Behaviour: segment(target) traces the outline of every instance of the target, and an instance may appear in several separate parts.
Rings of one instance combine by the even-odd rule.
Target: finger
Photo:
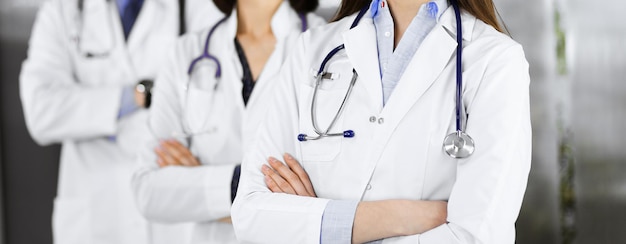
[[[176,144],[170,141],[165,141],[162,143],[163,147],[170,156],[176,161],[178,165],[187,166],[193,166],[193,164],[187,156],[184,150],[180,150],[176,145]]]
[[[298,177],[308,193],[309,196],[316,197],[316,195],[311,181],[308,175],[306,172],[299,163],[294,157],[287,153],[286,152],[283,156],[283,157],[287,165]]]
[[[190,150],[178,141],[176,140],[169,140],[168,142],[169,146],[175,150],[178,154],[180,158],[179,159],[183,165],[188,166],[199,166],[200,164],[196,157],[192,154]]]
[[[157,158],[157,163],[161,169],[162,168],[168,166],[161,158]]]
[[[263,165],[262,170],[263,174],[269,177],[275,182],[277,186],[280,190],[280,192],[295,195],[297,195],[296,192],[287,181],[280,176],[277,172],[268,166],[267,165]]]
[[[167,166],[171,166],[178,165],[176,161],[169,155],[163,147],[158,147],[154,150],[157,155],[159,160],[161,160],[164,165]]]
[[[291,169],[281,162],[272,157],[268,159],[270,165],[282,178],[288,182],[290,186],[294,189],[297,195],[306,196],[310,196],[302,183],[300,179]]]
[[[274,192],[275,193],[284,193],[276,183],[270,176],[266,175],[264,175],[264,178],[266,185],[270,191]]]

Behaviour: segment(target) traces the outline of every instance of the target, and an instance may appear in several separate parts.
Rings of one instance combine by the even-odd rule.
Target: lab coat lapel
[[[173,25],[167,22],[171,17],[168,12],[175,12],[173,11],[167,11],[168,8],[173,8],[178,7],[173,4],[168,4],[159,0],[145,0],[137,17],[126,42],[129,50],[131,51],[141,47],[150,36],[150,32],[154,31],[158,28],[168,28]],[[121,19],[118,26],[120,33],[124,33],[121,27]],[[177,33],[172,32],[172,35],[177,35]],[[178,27],[174,30],[178,31]]]
[[[104,52],[108,52],[112,51],[111,48],[118,48],[122,46],[120,43],[119,36],[117,31],[118,27],[113,23],[119,23],[119,14],[115,15],[111,15],[119,12],[115,8],[115,4],[109,4],[109,1],[100,0],[98,1],[85,1],[84,3],[82,17],[82,27],[79,26],[79,34],[81,38],[80,43],[82,50],[89,50],[97,53]],[[117,16],[117,22],[112,21]]]
[[[366,13],[358,26],[343,33],[343,38],[346,51],[350,61],[359,75],[359,79],[356,84],[365,86],[366,89],[372,98],[370,101],[374,102],[378,112],[382,109],[382,93],[380,72],[378,60],[378,52],[375,29],[374,25],[369,13]]]

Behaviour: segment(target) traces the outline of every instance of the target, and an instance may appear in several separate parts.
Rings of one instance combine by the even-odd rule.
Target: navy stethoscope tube
[[[457,37],[456,68],[456,95],[455,93],[456,101],[456,131],[446,136],[443,143],[443,148],[447,155],[453,158],[465,158],[470,156],[474,153],[475,145],[473,140],[463,129],[464,127],[462,118],[463,114],[462,110],[463,106],[462,97],[462,39],[462,27],[460,11],[457,0],[452,0],[452,4],[454,9],[456,19],[457,31]]]
[[[456,4],[456,0],[452,0],[454,1],[453,7],[455,11],[456,18],[457,32],[457,46],[458,44],[456,55],[456,130],[460,132],[462,128],[461,121],[462,94],[462,49],[463,51],[462,44],[462,32],[460,10],[459,12],[458,4]]]
[[[460,11],[457,0],[451,0],[454,10],[456,19],[457,31],[456,39],[457,43],[456,60],[456,90],[455,94],[456,102],[456,131],[444,138],[443,150],[449,155],[454,158],[464,158],[470,156],[474,150],[474,144],[473,139],[463,131],[462,118],[462,106],[463,108],[462,98],[462,27]],[[353,69],[353,77],[347,92],[341,105],[338,111],[335,115],[328,128],[324,131],[319,130],[317,126],[315,112],[315,103],[317,91],[325,73],[324,70],[329,60],[341,50],[346,49],[343,43],[329,52],[323,60],[316,74],[316,81],[311,106],[311,118],[314,129],[317,136],[309,136],[305,134],[298,134],[297,139],[302,142],[309,140],[317,140],[324,137],[337,136],[342,136],[345,138],[352,138],[356,135],[353,130],[346,130],[341,133],[328,133],[343,110],[346,101],[350,95],[358,74]],[[369,6],[365,6],[359,13],[349,29],[351,29],[357,26],[360,21],[369,8]]]
[[[193,60],[192,61],[188,69],[188,74],[190,77],[196,64],[203,59],[208,59],[214,61],[217,67],[216,68],[215,78],[221,78],[221,64],[219,60],[213,55],[209,54],[209,47],[210,41],[214,33],[218,26],[225,22],[230,16],[225,16],[212,27],[209,32],[205,41],[204,49],[202,54]],[[308,29],[308,22],[306,18],[306,15],[302,13],[298,13],[301,21],[301,31],[303,32]]]
[[[353,76],[350,85],[338,110],[330,124],[325,131],[320,130],[317,125],[316,116],[316,110],[315,108],[318,88],[324,78],[323,77],[325,73],[324,70],[329,60],[341,50],[345,49],[345,45],[341,44],[330,51],[324,58],[316,75],[316,81],[313,95],[311,103],[311,117],[314,130],[317,136],[309,136],[303,133],[298,135],[297,138],[299,141],[316,140],[326,137],[335,136],[342,136],[345,138],[351,138],[355,136],[354,130],[346,130],[341,133],[329,133],[342,112],[351,93],[358,76],[357,72],[353,69]],[[349,29],[356,27],[369,8],[367,7],[362,8],[356,18]]]
[[[183,107],[183,114],[186,114],[189,101],[189,91],[191,90],[190,86],[192,75],[196,66],[201,60],[205,59],[212,60],[216,64],[216,68],[215,75],[216,82],[213,88],[215,90],[217,90],[222,73],[221,64],[218,58],[209,52],[210,43],[211,39],[217,28],[227,20],[231,16],[226,16],[213,25],[210,29],[205,40],[204,47],[202,54],[192,60],[188,68],[187,73],[189,77],[186,84],[185,89],[186,93],[186,99],[185,104]],[[188,131],[189,129],[190,132],[179,135],[174,135],[177,137],[181,137],[190,138],[192,135],[207,134],[215,132],[215,127],[208,130],[199,132],[191,132],[188,120],[184,119],[183,120],[186,125]],[[298,13],[301,21],[301,31],[303,32],[308,29],[308,21],[307,23],[306,15],[302,13]]]

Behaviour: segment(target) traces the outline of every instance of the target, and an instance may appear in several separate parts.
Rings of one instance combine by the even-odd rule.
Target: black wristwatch
[[[151,93],[153,86],[154,82],[151,80],[141,80],[135,87],[135,88],[139,93],[143,94],[145,99],[144,108],[149,108],[151,104]]]

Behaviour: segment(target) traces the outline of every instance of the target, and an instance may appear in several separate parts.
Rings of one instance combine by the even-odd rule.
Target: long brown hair
[[[502,29],[498,21],[494,5],[492,0],[457,0],[459,4],[460,8],[464,9],[473,15],[477,18],[494,27],[494,28],[502,33]],[[342,0],[341,5],[337,13],[333,19],[334,22],[345,17],[353,14],[357,12],[371,3],[371,0]]]

